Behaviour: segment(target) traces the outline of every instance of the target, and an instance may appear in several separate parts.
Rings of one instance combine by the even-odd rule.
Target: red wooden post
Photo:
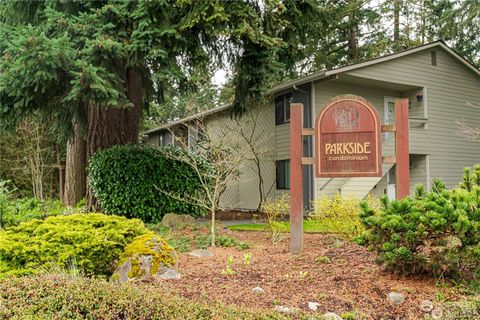
[[[303,249],[303,173],[302,169],[303,143],[302,138],[303,116],[303,104],[299,103],[294,103],[290,105],[290,164],[290,231],[291,241],[290,246],[292,254],[300,253]]]
[[[396,131],[396,198],[401,199],[410,195],[410,183],[409,160],[409,114],[409,102],[408,97],[404,99],[397,99],[395,103]]]

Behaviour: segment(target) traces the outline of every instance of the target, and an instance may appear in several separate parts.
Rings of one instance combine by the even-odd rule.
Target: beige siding
[[[437,66],[432,66],[430,49],[390,61],[348,72],[352,75],[386,81],[395,82],[409,83],[424,87],[424,101],[428,118],[428,141],[430,157],[430,178],[442,178],[450,188],[457,184],[462,174],[462,168],[480,162],[480,149],[478,144],[467,141],[456,133],[458,121],[466,120],[470,126],[480,127],[480,110],[468,106],[467,102],[480,104],[480,78],[464,65],[442,49],[437,48]]]
[[[160,133],[156,132],[148,135],[147,140],[148,145],[159,146],[159,134]]]
[[[260,155],[261,163],[261,169],[263,180],[263,187],[266,198],[274,196],[275,190],[275,165],[274,161],[275,143],[274,128],[275,124],[274,119],[274,109],[270,106],[265,106],[252,111],[241,118],[240,123],[244,132],[249,133],[253,130],[254,134],[252,141],[256,148],[256,152]],[[240,169],[240,176],[237,182],[231,185],[222,197],[220,205],[224,209],[234,209],[253,210],[257,209],[260,198],[258,171],[255,162],[248,159]],[[208,118],[205,125],[207,130],[213,132],[212,137],[229,135],[228,136],[235,140],[231,142],[242,148],[246,148],[246,141],[242,138],[238,124],[225,112]]]

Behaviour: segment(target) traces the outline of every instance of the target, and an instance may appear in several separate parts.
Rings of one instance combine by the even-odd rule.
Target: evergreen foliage
[[[80,273],[107,276],[112,273],[116,264],[126,245],[130,243],[135,237],[149,232],[140,220],[131,220],[121,217],[90,213],[91,214],[76,214],[65,216],[50,217],[44,220],[35,219],[7,229],[0,231],[0,278],[11,274],[15,276],[45,272],[55,269],[67,269],[71,266],[77,267]]]
[[[466,168],[463,180],[458,187],[450,190],[446,189],[442,181],[436,180],[433,184],[431,192],[426,192],[423,186],[417,186],[415,196],[399,200],[388,201],[385,197],[382,201],[383,206],[379,213],[374,210],[365,202],[361,202],[360,219],[369,232],[357,239],[361,244],[367,245],[379,253],[379,262],[385,265],[388,269],[402,273],[417,274],[425,273],[437,276],[446,276],[475,277],[479,275],[480,269],[480,165],[476,165],[473,170]]]
[[[117,146],[97,152],[91,160],[88,169],[88,182],[95,196],[99,199],[102,209],[107,213],[125,216],[129,218],[139,218],[146,222],[159,222],[165,213],[188,214],[195,216],[201,216],[207,213],[205,209],[171,196],[176,195],[180,196],[187,194],[198,197],[202,197],[199,177],[188,164],[178,161],[167,155],[176,154],[181,154],[196,160],[206,172],[211,169],[210,165],[190,150],[173,147],[158,148],[140,145],[126,145],[124,146]],[[171,194],[159,192],[159,190],[167,191]]]

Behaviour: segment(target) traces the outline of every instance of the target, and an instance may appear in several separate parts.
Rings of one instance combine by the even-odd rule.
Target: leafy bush
[[[195,303],[189,300],[172,295],[158,287],[158,284],[145,284],[131,283],[117,284],[99,279],[72,278],[59,276],[38,276],[7,279],[0,282],[0,319],[105,319],[130,319],[145,320],[149,319],[166,320],[174,319],[227,320],[241,319],[250,320],[285,320],[290,318],[276,312],[250,311],[243,309],[224,306],[215,302],[201,302]],[[300,314],[298,319],[321,319],[317,316]]]
[[[387,198],[383,198],[383,206],[380,214],[376,214],[366,202],[361,203],[361,216],[362,222],[368,231],[365,235],[357,239],[359,243],[367,245],[378,252],[380,256],[379,261],[392,270],[404,273],[426,273],[438,276],[448,276],[475,277],[480,269],[480,166],[476,166],[473,174],[470,168],[465,169],[464,179],[458,188],[447,190],[442,182],[438,180],[434,181],[433,191],[427,193],[422,185],[416,186],[416,196],[389,202]]]
[[[326,196],[315,199],[313,203],[313,210],[309,215],[309,219],[311,223],[320,226],[318,227],[326,232],[345,234],[350,237],[360,236],[365,230],[360,220],[359,213],[360,215],[359,199],[352,196],[342,196],[339,192],[334,195],[329,197]],[[367,203],[375,209],[380,208],[380,204],[378,200],[369,194],[366,199]]]
[[[16,275],[33,274],[54,268],[67,268],[72,262],[76,264],[80,272],[87,274],[110,275],[114,268],[116,261],[125,248],[135,237],[148,232],[140,220],[129,220],[125,218],[92,213],[90,214],[75,214],[67,216],[50,217],[44,220],[35,219],[7,229],[0,231],[0,277],[7,275]]]
[[[88,166],[88,182],[94,194],[98,199],[103,210],[108,213],[125,216],[129,218],[139,218],[146,222],[159,222],[165,213],[189,214],[195,216],[201,216],[206,213],[204,209],[185,202],[177,200],[187,193],[194,196],[202,197],[198,176],[189,165],[172,159],[169,153],[185,153],[190,157],[196,157],[194,153],[188,150],[172,147],[157,148],[148,146],[128,145],[123,145],[100,151],[93,156]],[[204,163],[204,170],[210,170],[208,163]],[[201,159],[195,160],[201,162]]]
[[[283,240],[282,232],[286,232],[284,231],[283,224],[278,221],[283,220],[286,214],[290,212],[290,198],[288,194],[284,194],[277,198],[273,199],[269,199],[264,203],[262,207],[262,212],[266,215],[268,225],[267,226],[268,230],[270,231],[272,243],[277,243]]]
[[[16,188],[9,186],[9,181],[0,181],[0,228],[3,228],[15,225],[33,219],[44,219],[50,216],[54,216],[62,214],[69,214],[83,212],[85,205],[84,201],[81,202],[73,208],[68,208],[64,206],[60,200],[49,199],[41,200],[34,198],[22,198],[16,199],[12,196]]]

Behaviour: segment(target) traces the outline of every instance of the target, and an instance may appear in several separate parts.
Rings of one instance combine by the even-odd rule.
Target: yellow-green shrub
[[[270,199],[265,202],[262,207],[262,210],[266,217],[268,222],[268,229],[271,233],[272,241],[275,243],[281,241],[281,232],[285,232],[289,228],[285,228],[284,224],[278,222],[283,219],[290,210],[290,199],[288,194],[284,194],[276,199]]]
[[[360,199],[354,197],[350,195],[346,196],[343,196],[339,193],[334,194],[336,195],[320,197],[314,200],[313,205],[313,210],[309,216],[310,222],[312,223],[321,225],[321,229],[327,232],[337,233],[341,233],[351,237],[360,235],[365,229],[361,222],[359,217],[360,209]],[[365,200],[374,208],[380,208],[380,201],[369,194]]]
[[[44,220],[34,219],[13,227],[0,231],[0,276],[33,274],[43,271],[58,268],[67,268],[74,262],[81,273],[87,274],[110,275],[114,268],[117,260],[125,248],[135,237],[149,232],[140,220],[134,219],[130,220],[123,217],[105,215],[96,213],[49,217]]]

